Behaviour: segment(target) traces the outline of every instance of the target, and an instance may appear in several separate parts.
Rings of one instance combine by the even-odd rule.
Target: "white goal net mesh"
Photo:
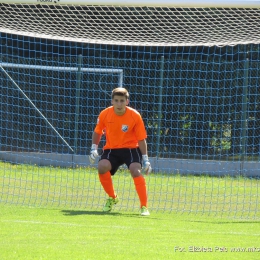
[[[260,28],[259,24],[260,16],[260,9],[256,8],[200,8],[136,7],[94,6],[52,5],[34,5],[0,4],[0,28],[1,32],[44,38],[79,42],[108,44],[148,46],[211,46],[215,45],[219,46],[255,43],[260,43]]]

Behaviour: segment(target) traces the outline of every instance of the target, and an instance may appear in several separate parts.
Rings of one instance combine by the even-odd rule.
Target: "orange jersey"
[[[138,141],[146,138],[147,136],[144,124],[141,115],[134,109],[126,106],[126,111],[124,115],[120,116],[114,112],[114,107],[110,106],[102,111],[101,112],[98,118],[97,124],[94,131],[99,134],[105,134],[106,138],[106,143],[104,149],[134,148],[138,147]]]

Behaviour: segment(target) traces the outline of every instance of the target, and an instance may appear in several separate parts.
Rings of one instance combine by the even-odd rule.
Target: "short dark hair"
[[[125,88],[121,87],[117,87],[119,88],[115,88],[112,92],[112,99],[113,99],[115,95],[122,96],[126,97],[126,99],[129,99],[129,94],[128,92]]]

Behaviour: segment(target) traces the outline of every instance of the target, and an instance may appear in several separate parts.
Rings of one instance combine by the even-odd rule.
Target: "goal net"
[[[1,4],[1,31],[3,32],[48,39],[77,42],[99,44],[109,44],[135,46],[216,46],[259,43],[259,26],[258,22],[260,10],[259,8],[197,7],[187,6],[189,7],[145,6],[120,6],[90,5],[86,6],[80,5],[27,5]],[[54,3],[51,1],[31,1],[39,3]],[[240,5],[237,0],[235,6]],[[251,2],[245,1],[244,5]],[[220,5],[225,5],[221,1]],[[254,5],[257,6],[257,0]],[[196,1],[200,5],[204,5]]]
[[[130,91],[130,105],[141,113],[147,129],[148,152],[153,169],[152,175],[146,177],[150,211],[170,211],[259,219],[259,184],[260,148],[259,144],[260,124],[259,90],[260,80],[260,30],[259,26],[260,6],[257,1],[217,1],[214,5],[201,1],[186,1],[171,3],[165,1],[160,4],[133,1],[131,6],[116,2],[90,3],[86,5],[80,1],[30,0],[17,1],[0,1],[0,87],[1,107],[0,134],[0,203],[7,204],[85,209],[102,209],[106,196],[98,180],[96,165],[90,166],[88,160],[92,135],[99,112],[111,104],[111,90],[121,85]],[[127,167],[123,166],[113,178],[115,188],[121,199],[117,210],[138,211],[139,202]],[[99,148],[100,153],[105,140],[102,138]]]

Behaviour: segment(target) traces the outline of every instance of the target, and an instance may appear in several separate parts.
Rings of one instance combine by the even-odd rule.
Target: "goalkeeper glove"
[[[152,170],[151,165],[150,163],[147,155],[142,155],[143,163],[143,172],[144,170],[145,174],[149,174]]]
[[[98,145],[94,144],[92,144],[90,153],[89,158],[90,163],[93,164],[95,163],[95,159],[99,156],[97,151]]]

